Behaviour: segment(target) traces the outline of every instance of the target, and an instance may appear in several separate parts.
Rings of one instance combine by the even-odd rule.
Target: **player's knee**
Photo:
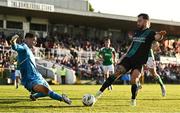
[[[153,77],[159,76],[158,75],[155,69],[150,69],[150,73],[152,74]]]
[[[46,87],[42,85],[37,85],[33,87],[33,89],[35,92],[39,92],[44,94],[47,95],[48,95],[49,89]]]
[[[133,72],[131,74],[131,84],[136,84],[139,80],[140,76],[141,78],[141,73],[137,70],[133,70]]]
[[[132,78],[131,80],[131,84],[135,84],[139,82],[139,78]]]
[[[139,80],[139,78],[134,76],[132,76],[131,79],[131,84],[136,84]]]

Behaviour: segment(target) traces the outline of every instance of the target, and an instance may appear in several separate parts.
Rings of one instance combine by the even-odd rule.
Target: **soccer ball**
[[[82,99],[82,103],[86,106],[91,106],[95,103],[95,99],[96,100],[94,96],[90,94],[85,94]]]

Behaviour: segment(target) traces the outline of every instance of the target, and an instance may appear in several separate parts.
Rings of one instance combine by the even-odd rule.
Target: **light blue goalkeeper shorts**
[[[27,81],[26,85],[24,87],[30,92],[35,92],[33,89],[34,86],[38,85],[42,85],[46,87],[50,90],[51,90],[50,86],[49,85],[45,79],[44,78],[40,78],[35,80],[29,81]]]

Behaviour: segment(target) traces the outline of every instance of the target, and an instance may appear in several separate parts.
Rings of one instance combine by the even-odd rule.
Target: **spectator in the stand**
[[[58,55],[55,60],[56,60],[56,63],[58,64],[62,63],[61,62],[59,55]]]
[[[103,84],[104,80],[103,73],[103,69],[100,63],[99,62],[95,62],[97,63],[93,66],[95,66],[97,70],[96,71],[97,78],[96,81],[97,79],[97,84]]]
[[[4,55],[0,54],[0,68],[4,67],[3,66],[3,56]]]
[[[58,69],[59,73],[58,71],[59,75],[60,73],[62,84],[66,84],[66,79],[67,71],[65,67],[63,65],[59,71]]]
[[[16,81],[15,70],[15,66],[13,61],[10,66],[11,72],[11,78],[13,82],[15,87],[17,88],[16,85]]]
[[[21,77],[21,74],[18,64],[16,64],[17,66],[16,65],[15,76],[15,84],[16,90],[19,86],[20,81]]]
[[[71,47],[70,52],[74,59],[78,57],[78,56],[77,52],[73,49]]]
[[[57,75],[57,69],[55,64],[53,64],[51,68],[52,71],[54,76],[54,82],[57,83],[58,82]]]
[[[88,41],[87,40],[84,46],[84,50],[89,51],[91,51],[92,50],[91,43]]]

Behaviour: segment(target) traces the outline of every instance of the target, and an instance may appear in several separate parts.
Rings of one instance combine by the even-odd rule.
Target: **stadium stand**
[[[102,40],[97,41],[93,40],[88,40],[87,38],[83,37],[81,39],[77,38],[71,37],[67,34],[62,34],[64,35],[61,35],[55,39],[51,38],[44,39],[42,36],[42,38],[38,38],[38,43],[36,49],[34,50],[34,54],[38,57],[45,59],[48,61],[52,61],[60,65],[63,65],[75,71],[75,75],[80,79],[85,79],[100,80],[102,75],[102,71],[99,64],[96,63],[96,53],[102,46]],[[163,63],[160,61],[160,57],[164,56],[165,57],[175,58],[179,59],[180,53],[180,41],[173,39],[175,40],[164,40],[164,41],[160,43],[160,47],[156,50],[154,51],[157,64],[157,68],[158,72],[164,80],[165,82],[170,83],[179,83],[180,81],[180,65],[178,62],[172,63],[171,62],[167,63]],[[16,53],[13,52],[9,46],[7,36],[3,35],[3,33],[1,33],[0,38],[1,42],[0,47],[0,58],[1,72],[6,73],[10,70],[11,65],[14,65]],[[117,56],[119,57],[126,52],[129,42],[124,42],[120,39],[120,45],[117,43],[112,43],[116,50],[118,55]],[[145,68],[145,82],[153,82],[150,78],[148,71],[147,72]],[[5,77],[10,77],[10,75],[6,74],[3,75],[8,75]],[[102,81],[98,81],[99,84]]]

